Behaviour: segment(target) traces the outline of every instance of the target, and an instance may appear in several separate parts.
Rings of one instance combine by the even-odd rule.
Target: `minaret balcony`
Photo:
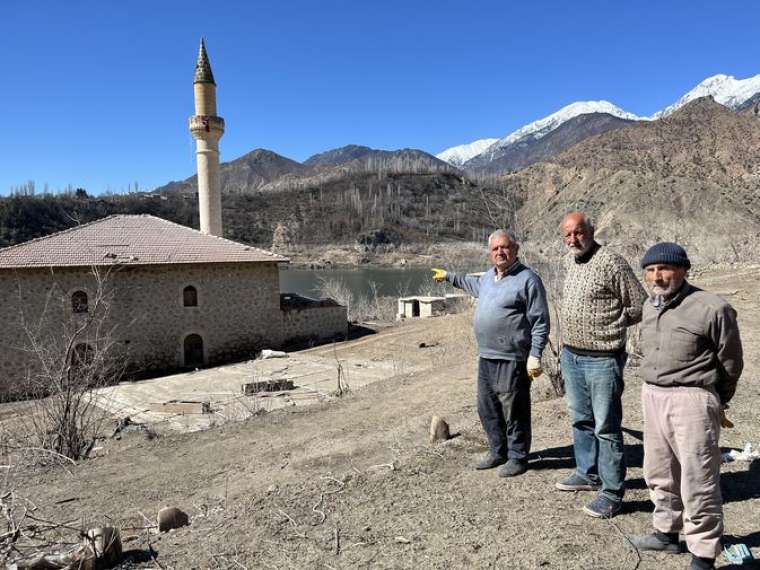
[[[194,137],[201,138],[211,135],[221,136],[223,134],[225,127],[224,119],[218,116],[198,115],[190,116],[189,123],[189,128]]]

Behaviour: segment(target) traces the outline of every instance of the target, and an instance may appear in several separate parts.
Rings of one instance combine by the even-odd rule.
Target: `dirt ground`
[[[558,492],[553,485],[573,469],[570,425],[562,398],[533,403],[534,440],[529,472],[510,481],[470,467],[487,449],[475,410],[475,351],[468,313],[423,321],[409,322],[340,346],[338,352],[353,358],[396,358],[388,378],[316,405],[270,412],[245,421],[188,434],[167,433],[150,440],[137,432],[103,442],[102,456],[79,464],[28,471],[15,481],[16,492],[35,502],[39,516],[76,525],[112,525],[121,527],[126,554],[119,568],[204,569],[208,568],[329,569],[346,568],[640,569],[663,570],[687,568],[688,556],[637,554],[621,534],[649,532],[651,508],[642,475],[640,384],[635,368],[628,370],[624,397],[628,483],[624,513],[609,521],[588,518],[581,510],[590,494]],[[742,448],[747,441],[760,446],[760,297],[760,266],[724,274],[702,274],[694,281],[726,296],[739,312],[747,365],[729,414],[737,426],[722,433],[723,448]],[[722,481],[726,531],[732,541],[746,542],[760,559],[760,461],[724,464]],[[177,506],[189,513],[192,525],[160,535],[142,529],[162,506]],[[433,414],[446,417],[457,437],[436,446],[428,445],[428,427]]]

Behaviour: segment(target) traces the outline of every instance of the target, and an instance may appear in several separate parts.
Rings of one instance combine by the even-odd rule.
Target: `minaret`
[[[195,113],[189,120],[189,128],[196,141],[197,173],[200,221],[200,232],[222,237],[222,224],[221,193],[219,179],[219,156],[218,143],[224,132],[224,120],[216,114],[216,86],[206,51],[204,41],[201,37],[198,57],[195,69],[194,84]]]

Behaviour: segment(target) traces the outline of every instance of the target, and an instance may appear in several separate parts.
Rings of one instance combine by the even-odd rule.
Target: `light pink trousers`
[[[722,498],[720,488],[720,469],[721,459],[718,441],[720,433],[719,400],[714,391],[695,387],[660,387],[645,383],[642,388],[642,406],[644,417],[644,475],[654,507],[653,525],[656,530],[666,533],[683,531],[689,551],[699,557],[716,558],[720,552],[720,541],[723,531]]]

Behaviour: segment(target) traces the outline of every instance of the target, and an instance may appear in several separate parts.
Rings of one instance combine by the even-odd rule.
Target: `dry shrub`
[[[319,296],[330,298],[347,307],[349,321],[354,322],[367,322],[371,321],[382,322],[391,322],[395,319],[396,311],[396,298],[379,294],[379,288],[375,282],[369,282],[370,291],[367,296],[356,296],[346,284],[340,279],[332,279],[320,277],[319,284]]]
[[[5,429],[4,445],[17,448],[37,448],[74,460],[87,458],[109,417],[104,409],[98,406],[99,388],[117,383],[123,375],[126,359],[117,347],[113,327],[108,318],[113,294],[108,285],[109,270],[92,269],[88,286],[87,309],[79,312],[71,312],[71,299],[53,278],[43,307],[34,314],[24,313],[24,303],[19,303],[21,327],[23,331],[22,349],[27,353],[27,370],[20,395],[28,399],[29,413],[16,417],[12,430]]]

